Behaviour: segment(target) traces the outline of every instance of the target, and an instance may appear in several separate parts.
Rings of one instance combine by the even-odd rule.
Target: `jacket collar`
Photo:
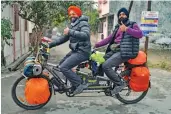
[[[74,26],[75,26],[80,22],[78,18],[74,23],[71,23],[72,28]]]

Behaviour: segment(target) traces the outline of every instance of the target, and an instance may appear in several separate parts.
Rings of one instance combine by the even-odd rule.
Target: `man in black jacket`
[[[72,68],[76,66],[82,62],[88,60],[91,52],[90,34],[90,30],[87,17],[82,15],[82,13],[79,7],[74,6],[70,6],[68,9],[68,13],[71,20],[71,24],[69,28],[68,27],[64,29],[64,36],[61,37],[57,39],[51,43],[49,45],[50,48],[64,43],[68,41],[68,40],[70,41],[69,48],[72,50],[60,61],[59,66],[59,67],[61,71],[72,84],[72,86],[73,94],[77,94],[82,92],[84,88],[88,87],[87,86],[80,83],[82,82],[80,76],[76,76],[78,75],[76,73],[72,71]]]

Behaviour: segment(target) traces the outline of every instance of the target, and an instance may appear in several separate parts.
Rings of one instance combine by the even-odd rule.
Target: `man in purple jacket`
[[[116,87],[113,89],[112,94],[116,94],[121,91],[125,86],[126,88],[126,83],[119,78],[117,73],[112,69],[112,67],[116,67],[120,65],[120,64],[128,61],[128,60],[136,57],[138,53],[139,49],[139,39],[143,36],[142,32],[136,23],[134,22],[129,21],[129,13],[127,9],[125,8],[121,8],[118,12],[117,17],[118,15],[118,24],[116,25],[114,30],[113,33],[103,40],[99,42],[95,45],[96,48],[109,44],[107,48],[106,53],[104,57],[106,61],[104,62],[102,66],[103,70],[108,77],[116,84]]]

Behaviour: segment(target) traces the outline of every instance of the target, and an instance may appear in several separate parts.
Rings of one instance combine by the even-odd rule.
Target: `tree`
[[[34,29],[33,29],[35,33],[34,37],[34,41],[32,45],[37,51],[37,47],[39,43],[39,41],[42,35],[43,28],[47,26],[49,26],[50,22],[49,24],[51,17],[51,7],[53,7],[49,5],[53,5],[51,2],[47,1],[1,1],[2,5],[3,3],[3,8],[8,5],[10,5],[14,7],[14,6],[19,8],[17,9],[19,10],[15,10],[16,14],[17,12],[19,16],[24,19],[33,23],[34,23]],[[53,0],[52,2],[54,2]]]
[[[35,44],[31,45],[37,47],[34,49],[37,49],[38,44],[42,34],[43,28],[49,27],[53,25],[53,26],[57,26],[61,23],[69,19],[68,18],[67,10],[70,5],[74,5],[78,6],[84,11],[88,10],[91,7],[93,7],[93,1],[55,1],[38,1],[32,0],[34,1],[1,1],[2,5],[3,4],[2,8],[3,8],[7,5],[13,5],[11,6],[17,5],[18,7],[18,11],[16,11],[20,17],[31,22],[35,24],[34,31],[35,29],[36,36],[34,39],[35,42],[36,40],[36,46],[34,45]],[[92,27],[93,29],[95,25],[98,25],[95,22],[94,24],[97,14],[89,13],[90,18],[94,20],[89,23],[93,26]]]
[[[10,46],[11,44],[10,43],[10,39],[12,39],[12,33],[11,35],[12,29],[12,24],[10,20],[8,19],[2,18],[1,21],[1,65],[6,66],[6,62],[4,54],[4,50],[5,44],[6,44]]]
[[[98,25],[100,20],[99,19],[99,15],[97,10],[96,9],[92,9],[92,11],[87,12],[87,14],[89,17],[89,22],[91,29],[92,32],[95,33],[98,31]]]
[[[97,3],[93,1],[66,1],[68,2],[64,1],[59,1],[58,4],[60,6],[59,11],[62,12],[56,15],[52,15],[54,16],[52,23],[53,26],[60,26],[62,28],[67,25],[68,18],[67,14],[68,16],[67,11],[68,7],[72,5],[79,6],[83,12],[83,15],[87,15],[89,18],[89,22],[91,29],[92,32],[96,33],[98,29],[99,17],[99,15],[96,9],[93,8],[93,5]],[[61,24],[62,23],[64,24]]]

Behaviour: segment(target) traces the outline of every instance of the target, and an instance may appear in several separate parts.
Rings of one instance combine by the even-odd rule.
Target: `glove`
[[[56,46],[56,42],[55,41],[51,41],[53,42],[49,43],[49,48],[55,47]]]
[[[42,47],[45,48],[49,48],[49,43],[41,43]]]

